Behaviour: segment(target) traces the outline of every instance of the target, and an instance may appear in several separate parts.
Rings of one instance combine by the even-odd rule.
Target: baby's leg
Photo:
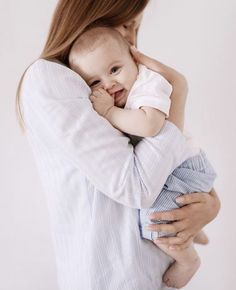
[[[171,235],[169,233],[161,232],[154,232],[146,230],[146,226],[151,223],[164,223],[169,221],[149,221],[149,215],[156,211],[165,211],[180,207],[176,202],[176,199],[179,195],[194,192],[208,192],[212,187],[215,177],[215,173],[208,161],[206,159],[203,153],[200,154],[189,159],[184,162],[169,176],[163,189],[152,206],[151,208],[141,209],[139,214],[140,220],[140,227],[141,237],[153,241],[159,237]],[[184,287],[188,282],[197,270],[200,264],[200,260],[193,246],[186,249],[177,251],[168,249],[168,247],[164,245],[158,245],[162,250],[176,260],[169,268],[164,275],[163,279],[167,285],[176,288]],[[203,236],[201,232],[194,241],[198,242],[203,242]]]
[[[190,245],[188,248],[181,250],[171,250],[165,245],[158,245],[159,248],[164,251],[167,255],[171,256],[175,260],[166,271],[163,277],[163,280],[165,284],[169,287],[177,288],[178,289],[183,287],[187,284],[198,269],[200,265],[200,259],[196,251],[193,246],[194,245]]]

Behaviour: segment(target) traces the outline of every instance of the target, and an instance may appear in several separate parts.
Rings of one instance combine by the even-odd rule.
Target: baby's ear
[[[130,46],[130,52],[132,57],[134,61],[138,66],[139,63],[138,58],[136,56],[138,51],[135,46]]]

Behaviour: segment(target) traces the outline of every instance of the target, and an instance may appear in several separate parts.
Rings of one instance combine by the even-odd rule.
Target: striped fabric
[[[145,226],[150,223],[148,216],[152,213],[156,211],[165,211],[174,209],[179,207],[175,199],[179,196],[187,193],[200,192],[209,192],[213,187],[213,183],[216,177],[216,173],[210,163],[207,159],[205,153],[201,150],[199,154],[188,159],[178,166],[168,178],[161,192],[158,196],[151,208],[145,209],[140,209],[140,224],[141,236],[146,239],[153,240],[156,238],[166,236],[170,236],[170,234],[163,232],[153,232],[145,230]],[[153,219],[152,223],[160,223],[164,222],[154,221]]]
[[[135,148],[129,143],[129,138],[114,128],[94,111],[88,97],[90,90],[82,79],[75,73],[61,64],[44,60],[38,60],[30,67],[25,76],[22,89],[22,106],[27,129],[27,136],[34,154],[39,175],[44,188],[48,206],[58,274],[58,285],[61,290],[160,290],[166,289],[162,282],[162,275],[170,263],[170,258],[160,251],[152,242],[141,239],[139,229],[139,214],[138,209],[150,207],[156,199],[170,173],[185,160],[191,156],[186,140],[178,129],[168,121],[159,135],[152,138],[144,138]]]

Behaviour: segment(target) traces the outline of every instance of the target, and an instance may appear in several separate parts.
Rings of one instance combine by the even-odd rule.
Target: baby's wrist
[[[115,106],[114,105],[112,106],[107,109],[105,115],[104,113],[104,118],[106,118],[109,122],[110,120],[112,115],[115,109]]]

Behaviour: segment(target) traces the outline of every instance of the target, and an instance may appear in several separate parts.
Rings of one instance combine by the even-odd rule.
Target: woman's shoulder
[[[69,69],[64,65],[60,63],[53,60],[39,59],[38,59],[31,63],[26,70],[24,78],[26,79],[29,77],[40,77],[44,76],[46,72],[51,71],[56,72],[61,69],[60,65],[61,67],[62,65],[64,70]]]
[[[31,64],[27,69],[24,75],[23,80],[21,92],[25,95],[32,95],[32,93],[41,97],[44,97],[50,94],[60,98],[68,97],[75,91],[80,94],[84,95],[84,94],[88,95],[90,90],[86,83],[79,75],[63,64],[57,61],[52,60],[38,59]]]
[[[45,79],[49,81],[52,79],[55,79],[59,77],[67,78],[69,76],[80,81],[85,84],[84,80],[76,73],[62,63],[56,60],[37,59],[36,61],[35,61],[30,65],[28,67],[25,74],[24,79],[32,79],[30,78],[37,79]]]

